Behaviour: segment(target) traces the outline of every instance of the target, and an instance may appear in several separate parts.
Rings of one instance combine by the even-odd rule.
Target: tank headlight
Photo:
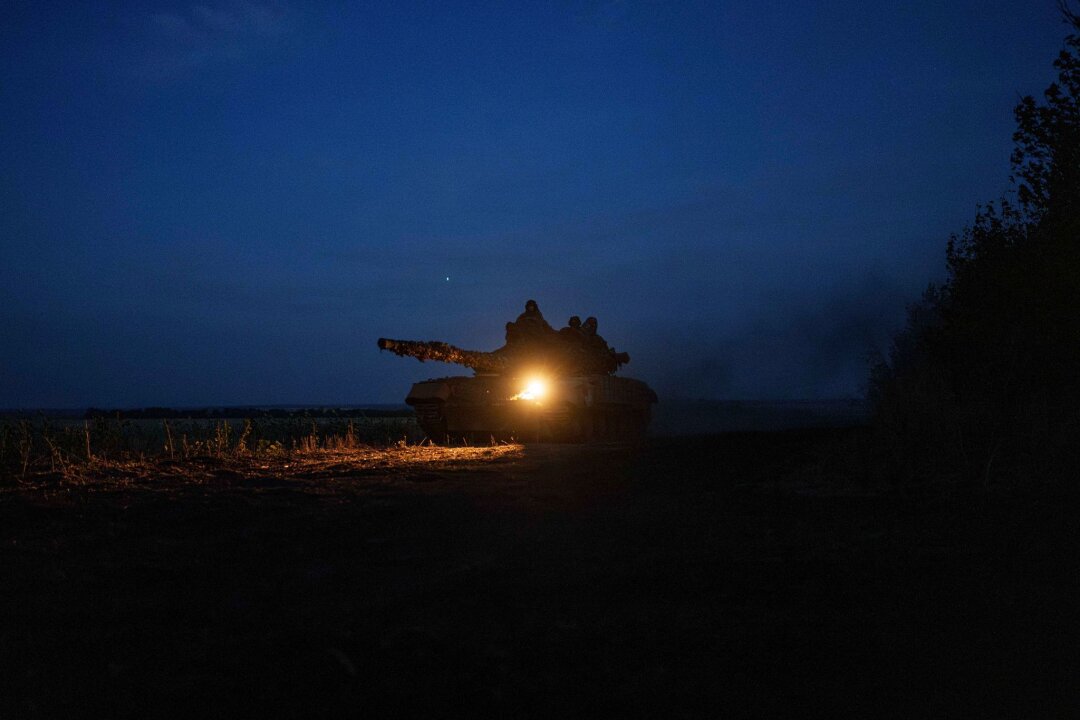
[[[533,378],[527,382],[525,388],[518,396],[519,399],[534,401],[539,400],[544,396],[547,390],[547,386],[545,382],[538,378]]]

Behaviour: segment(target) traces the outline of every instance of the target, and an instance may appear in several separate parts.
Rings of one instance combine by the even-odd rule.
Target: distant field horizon
[[[819,427],[840,427],[866,424],[871,411],[866,400],[856,398],[770,400],[758,399],[662,399],[654,408],[650,436],[701,434],[738,431],[767,431]],[[362,417],[370,413],[382,416],[411,414],[412,409],[404,403],[370,403],[344,404],[293,403],[287,404],[210,405],[170,407],[158,405],[126,407],[14,408],[0,410],[0,417],[11,419],[43,417],[54,419],[79,419],[89,416],[113,416],[117,413],[127,419],[183,418],[242,418],[254,415],[269,417]]]

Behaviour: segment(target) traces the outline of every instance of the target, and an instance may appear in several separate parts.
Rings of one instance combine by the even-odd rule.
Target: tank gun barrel
[[[508,363],[505,358],[495,353],[462,349],[444,342],[399,340],[380,338],[377,346],[383,350],[388,350],[399,356],[413,357],[422,362],[428,360],[458,364],[483,373],[501,373],[507,370]]]

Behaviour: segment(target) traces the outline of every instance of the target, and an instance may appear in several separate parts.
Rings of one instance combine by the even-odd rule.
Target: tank
[[[572,326],[557,332],[544,325],[530,326],[521,317],[517,323],[507,323],[507,345],[493,352],[466,350],[443,342],[378,339],[378,347],[398,355],[457,364],[472,369],[475,375],[438,378],[414,383],[405,401],[414,408],[420,427],[434,443],[470,442],[478,445],[506,439],[524,442],[584,442],[594,440],[637,440],[645,435],[657,396],[645,382],[613,374],[630,359],[626,353],[616,353],[596,335],[581,334]]]

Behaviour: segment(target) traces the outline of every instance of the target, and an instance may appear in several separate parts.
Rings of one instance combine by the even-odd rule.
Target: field
[[[231,445],[110,457],[91,448],[92,460],[46,452],[22,468],[16,453],[0,486],[0,717],[313,715],[440,716],[465,707],[477,715],[687,717],[853,714],[864,716],[1062,716],[1080,710],[1080,572],[1080,531],[1075,490],[1058,487],[893,487],[865,475],[857,460],[860,429],[832,429],[657,438],[640,445],[431,447],[395,441],[381,447],[318,441],[257,452]]]

